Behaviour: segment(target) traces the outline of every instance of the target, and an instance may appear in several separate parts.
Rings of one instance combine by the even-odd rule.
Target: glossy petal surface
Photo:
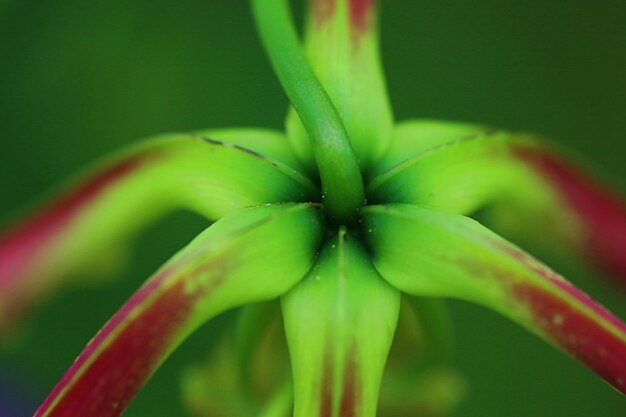
[[[282,298],[283,312],[294,377],[294,417],[372,417],[376,415],[378,393],[383,370],[394,333],[399,311],[400,294],[380,277],[372,265],[366,252],[352,236],[340,232],[339,238],[331,240],[322,251],[318,262],[305,279]]]
[[[590,368],[622,393],[626,392],[626,325],[563,278],[532,257],[471,219],[407,205],[373,206],[364,210],[365,225],[375,265],[384,278],[400,289],[410,294],[459,298],[486,306],[519,323],[559,347]]]
[[[285,292],[305,274],[312,264],[321,236],[322,227],[318,209],[307,204],[258,207],[228,216],[215,224],[174,257],[158,272],[126,303],[89,344],[36,413],[38,417],[66,416],[103,417],[120,415],[145,382],[169,353],[203,322],[221,312],[240,305],[274,298]]]
[[[172,211],[183,209],[196,211],[210,219],[215,219],[242,207],[263,203],[285,201],[305,201],[317,192],[315,186],[295,170],[246,148],[226,144],[207,138],[181,135],[163,137],[144,143],[105,161],[63,187],[64,191],[20,222],[0,234],[0,327],[8,325],[35,300],[60,284],[59,280],[80,269],[89,269],[92,263],[97,263],[107,251],[117,250],[131,237],[148,224]]]

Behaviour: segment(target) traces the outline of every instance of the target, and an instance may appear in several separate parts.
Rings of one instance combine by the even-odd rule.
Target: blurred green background
[[[247,2],[228,0],[53,0],[0,0],[0,196],[0,217],[8,218],[25,204],[88,163],[141,137],[161,132],[244,125],[281,128],[287,104],[256,37]],[[390,93],[397,118],[424,117],[473,121],[543,133],[576,152],[623,193],[626,189],[626,3],[622,0],[518,1],[386,1],[382,17],[382,46]],[[625,416],[626,401],[587,370],[507,321],[481,309],[456,302],[452,304],[457,333],[457,365],[467,376],[471,391],[457,415],[489,417],[570,416]],[[182,213],[143,234],[128,266],[114,282],[71,289],[40,308],[19,342],[0,353],[0,375],[15,382],[16,398],[28,404],[24,417],[30,414],[90,338],[143,279],[204,226],[205,221]],[[227,323],[228,317],[204,327],[167,362],[127,412],[127,416],[184,416],[178,401],[180,370],[205,357],[217,329]],[[626,293],[597,277],[558,263],[556,267],[626,319]],[[303,10],[299,0],[294,9]]]

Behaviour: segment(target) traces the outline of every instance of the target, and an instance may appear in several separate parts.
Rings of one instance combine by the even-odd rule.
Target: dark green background
[[[160,132],[243,125],[281,128],[287,103],[256,38],[246,1],[85,0],[0,0],[0,216],[5,217],[82,166],[141,137]],[[390,92],[397,118],[428,117],[473,121],[544,133],[588,160],[621,191],[626,190],[626,76],[626,4],[623,0],[501,1],[386,1],[382,15],[382,45]],[[472,386],[459,415],[488,417],[571,416],[626,416],[626,401],[587,370],[507,321],[476,307],[454,302],[453,308],[458,335],[457,362]],[[4,351],[0,369],[5,378],[16,378],[32,407],[39,402],[93,334],[143,279],[205,224],[203,220],[179,214],[144,234],[127,270],[113,283],[71,290],[40,308],[20,344]],[[183,416],[178,404],[178,370],[204,356],[221,322],[201,329],[161,370],[129,410],[127,416]],[[626,318],[626,293],[598,278],[561,265],[561,269],[622,316]]]

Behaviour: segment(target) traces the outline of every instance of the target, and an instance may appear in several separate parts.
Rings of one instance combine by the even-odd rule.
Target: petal
[[[288,139],[284,132],[267,129],[257,128],[228,128],[224,129],[213,129],[196,132],[196,134],[213,139],[235,146],[240,146],[251,150],[275,161],[278,161],[301,172],[305,171],[303,165],[292,149]]]
[[[368,186],[368,200],[374,202],[410,203],[454,213],[467,214],[486,207],[483,218],[500,232],[517,240],[533,242],[537,247],[561,256],[580,257],[581,253],[590,263],[626,282],[626,204],[613,193],[587,176],[561,156],[528,135],[490,131],[448,143],[404,161],[373,179]],[[550,240],[545,239],[546,234],[552,235]]]
[[[216,223],[175,256],[156,274],[121,308],[88,345],[34,415],[40,417],[66,416],[105,417],[120,415],[145,382],[173,349],[206,320],[224,311],[243,304],[275,298],[286,291],[303,276],[312,264],[322,233],[321,216],[317,208],[308,204],[287,204],[253,208],[226,217]]]
[[[312,0],[310,4],[305,35],[305,44],[308,56],[315,73],[340,113],[361,167],[366,168],[386,150],[390,142],[393,128],[393,116],[387,93],[379,51],[376,0]],[[289,114],[286,123],[288,135],[296,152],[306,161],[313,161],[312,152],[308,137],[293,109]]]
[[[0,234],[0,329],[18,318],[23,310],[61,283],[61,279],[80,269],[88,269],[91,263],[102,259],[102,252],[120,247],[121,243],[151,222],[174,210],[191,209],[213,220],[241,207],[262,203],[281,201],[305,201],[315,193],[315,187],[306,179],[291,168],[243,148],[226,145],[211,139],[179,135],[163,137],[144,143],[106,161],[68,184],[60,194],[23,219]]]
[[[626,394],[626,325],[560,276],[518,248],[510,244],[471,219],[407,205],[371,206],[362,211],[375,266],[385,279],[408,294],[454,297],[486,306],[515,321],[559,347],[590,368],[621,392]]]
[[[372,174],[377,175],[410,158],[444,144],[488,130],[486,126],[475,124],[427,119],[419,119],[400,122],[394,127],[392,143],[390,147],[380,160],[376,162]]]
[[[626,201],[597,180],[592,178],[565,158],[545,147],[520,146],[515,149],[515,155],[530,167],[558,200],[562,209],[561,216],[553,215],[557,218],[563,218],[563,213],[570,217],[579,233],[570,245],[575,250],[580,251],[604,271],[626,283]],[[534,241],[541,241],[544,234],[539,231],[540,225],[533,228],[534,233],[530,238]],[[510,222],[503,224],[499,222],[503,230],[518,235],[524,231],[510,231]],[[533,223],[537,223],[536,216]],[[499,221],[494,217],[494,222]]]
[[[524,179],[530,172],[521,164],[515,164],[511,150],[510,133],[490,131],[460,138],[452,142],[448,142],[423,152],[400,163],[374,178],[367,186],[369,199],[375,202],[409,203],[454,213],[468,214],[474,211],[482,205],[492,201],[506,191],[516,194],[519,190],[510,186]]]
[[[264,414],[288,417],[293,409],[289,362],[278,301],[243,306],[237,318],[237,327],[235,332],[227,332],[224,337],[212,351],[209,360],[201,366],[190,369],[185,372],[183,380],[183,397],[186,407],[193,416],[203,417],[216,416],[245,417],[255,417]]]
[[[382,280],[372,265],[367,254],[352,236],[340,231],[339,238],[334,239],[323,249],[317,264],[307,277],[282,298],[283,313],[294,378],[295,417],[360,417],[375,416],[380,382],[397,321],[400,301],[399,292]]]
[[[466,394],[466,384],[461,375],[450,368],[452,342],[451,325],[443,299],[412,297],[404,295],[402,299],[399,322],[381,388],[379,411],[379,415],[399,417],[437,416],[441,417],[451,415],[453,410],[457,407]]]

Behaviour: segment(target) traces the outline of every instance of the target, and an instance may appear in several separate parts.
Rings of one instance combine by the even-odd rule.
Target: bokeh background
[[[254,126],[281,128],[287,103],[256,36],[246,0],[3,0],[0,9],[0,219],[10,219],[20,208],[78,169],[101,156],[151,134],[211,127]],[[542,133],[569,148],[626,195],[626,3],[622,0],[515,1],[461,0],[447,2],[386,0],[382,6],[382,46],[390,93],[397,118],[425,117],[472,121]],[[509,322],[479,308],[456,302],[452,306],[457,333],[456,365],[465,373],[471,388],[457,415],[489,417],[572,416],[625,416],[626,401],[584,368]],[[29,416],[98,328],[150,273],[207,224],[201,219],[180,213],[145,232],[117,279],[71,289],[40,307],[17,342],[0,350],[0,399],[22,410],[13,417]],[[126,416],[185,416],[179,402],[180,370],[204,358],[219,327],[227,324],[228,316],[204,327],[166,363],[129,409]],[[626,291],[590,273],[557,261],[556,267],[626,319]],[[303,11],[300,0],[293,2],[297,13]]]

